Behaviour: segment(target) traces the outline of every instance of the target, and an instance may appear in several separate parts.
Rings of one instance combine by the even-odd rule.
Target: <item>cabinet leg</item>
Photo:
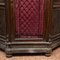
[[[51,53],[46,53],[45,55],[46,57],[50,57],[51,55]]]
[[[13,56],[12,54],[6,54],[6,57],[9,58]]]

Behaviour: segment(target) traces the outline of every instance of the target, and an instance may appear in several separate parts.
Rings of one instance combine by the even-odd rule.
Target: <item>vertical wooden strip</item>
[[[51,16],[52,12],[52,0],[45,0],[45,4],[44,9],[45,7],[44,18],[44,39],[46,39],[46,41],[49,41],[49,34],[51,29],[52,17],[51,18],[52,14]]]

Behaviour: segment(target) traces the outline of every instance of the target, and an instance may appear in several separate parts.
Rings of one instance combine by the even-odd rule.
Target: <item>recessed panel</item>
[[[43,24],[44,10],[44,0],[15,0],[14,3],[15,9],[14,7],[16,19],[16,37],[25,38],[31,38],[29,37],[33,38],[42,37],[43,35]]]
[[[6,26],[5,15],[5,8],[0,6],[0,34],[1,36],[5,36],[6,34]]]

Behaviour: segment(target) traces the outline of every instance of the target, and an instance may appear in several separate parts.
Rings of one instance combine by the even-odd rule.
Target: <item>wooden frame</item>
[[[10,37],[8,41],[10,41],[10,43],[7,43],[11,45],[11,44],[14,45],[15,44],[15,45],[19,45],[20,46],[21,43],[23,43],[23,42],[18,42],[22,40],[25,41],[26,39],[24,39],[23,38],[22,39],[20,38],[20,40],[19,39],[17,40],[15,39],[15,25],[16,23],[15,23],[14,12],[13,12],[13,0],[11,1],[11,0],[7,0],[7,2],[6,2],[7,4],[6,4],[7,7],[6,9],[8,9],[6,10],[7,11],[7,16],[8,18],[7,18],[8,23],[7,24],[8,24],[8,29],[7,30],[8,30],[7,32],[8,32],[8,37]],[[44,22],[43,23],[44,23],[44,33],[43,34],[44,34],[44,37],[43,38],[37,38],[38,40],[42,40],[42,42],[30,42],[28,43],[27,42],[23,44],[42,44],[42,45],[49,45],[50,43],[49,43],[49,28],[50,28],[50,24],[52,19],[50,14],[51,14],[52,2],[51,0],[48,1],[48,0],[45,0],[44,7],[45,9],[44,9]],[[47,50],[45,51],[51,50],[49,46],[49,49],[47,48]],[[29,53],[28,51],[28,49],[26,49],[26,53]],[[44,51],[44,48],[42,49],[43,50],[42,52],[46,52]],[[19,51],[20,48],[19,49],[18,48],[16,50],[18,50]],[[32,39],[29,39],[29,40],[32,40],[33,38]],[[46,41],[44,42],[43,39]],[[39,52],[36,50],[36,52]],[[42,48],[42,46],[41,47],[40,49]],[[35,40],[37,40],[34,38]],[[30,53],[32,53],[31,51]],[[38,50],[40,50],[38,49]],[[8,10],[8,11],[7,10]],[[14,39],[15,39],[15,40]],[[27,39],[28,40],[28,39]],[[14,40],[14,41],[13,41]],[[16,41],[16,42],[15,41]],[[36,49],[36,48],[35,48]],[[13,49],[14,50],[14,49]],[[32,49],[33,50],[33,49]],[[24,50],[23,50],[24,51]],[[14,52],[15,53],[15,52]],[[18,53],[18,52],[17,52]],[[22,52],[23,53],[23,52]],[[25,53],[25,52],[24,52]]]
[[[48,0],[45,0],[44,7],[45,8],[45,11],[44,11],[44,22],[43,23],[44,23],[44,32],[43,33],[44,33],[44,38],[47,38],[48,39],[49,36],[48,33],[49,33],[49,29],[51,26],[49,26],[51,24],[52,18],[51,18],[51,12],[53,11],[51,9],[52,9],[52,1],[49,0],[49,1]],[[14,26],[15,26],[16,22],[15,22],[15,18],[14,18],[15,16],[14,16],[14,12],[13,12],[13,0],[8,1],[10,0],[6,1],[7,4],[6,5],[7,8],[6,8],[6,11],[7,11],[7,16],[8,18],[7,18],[7,22],[9,23],[7,24],[11,28],[8,30],[7,28],[7,31],[9,31],[11,35],[10,35],[12,37],[13,36],[14,39],[15,31],[14,30],[15,30],[15,27]],[[9,21],[9,22],[8,21]],[[47,23],[46,23],[47,22]],[[10,31],[9,30],[10,30]]]
[[[9,57],[14,53],[47,53],[44,55],[50,56],[51,53],[54,48],[60,45],[60,43],[59,39],[60,37],[57,38],[58,37],[56,36],[60,36],[60,34],[55,35],[51,35],[52,31],[53,33],[53,26],[52,28],[53,24],[52,20],[53,22],[52,17],[53,15],[52,14],[54,5],[53,4],[53,0],[44,0],[44,22],[43,20],[44,28],[43,37],[41,38],[32,38],[28,39],[30,38],[26,38],[22,39],[24,38],[18,38],[18,40],[15,36],[15,31],[16,27],[15,26],[16,24],[14,16],[15,18],[15,14],[13,10],[13,0],[6,0],[5,3],[5,9],[6,15],[5,13],[6,17],[6,37],[5,37],[3,41],[2,39],[4,38],[0,39],[1,40],[0,45],[1,43],[0,47],[1,49],[2,47],[3,51],[4,49],[7,55],[7,57]],[[27,41],[30,40],[30,42]],[[2,41],[3,44],[1,44]]]

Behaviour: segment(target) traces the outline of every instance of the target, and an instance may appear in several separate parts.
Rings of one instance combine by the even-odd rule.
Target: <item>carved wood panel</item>
[[[0,0],[0,34],[1,36],[5,36],[6,34],[6,28],[5,15],[5,10],[4,3],[5,5],[4,0]]]
[[[53,0],[53,4],[52,17],[52,35],[60,35],[60,0]]]

